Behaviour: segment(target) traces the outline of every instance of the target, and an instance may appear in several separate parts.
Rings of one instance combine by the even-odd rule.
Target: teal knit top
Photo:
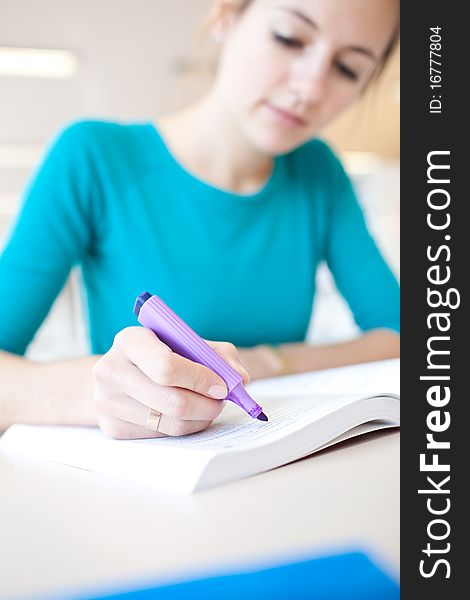
[[[308,329],[315,290],[315,276],[318,265],[325,260],[359,327],[364,331],[376,328],[399,330],[399,287],[367,229],[354,190],[338,159],[324,142],[316,139],[274,160],[273,171],[263,188],[252,194],[231,193],[208,184],[186,171],[172,155],[152,123],[121,123],[91,120],[75,122],[63,129],[49,145],[45,157],[26,187],[23,205],[0,257],[0,349],[23,355],[74,266],[80,266],[92,353],[106,353],[119,329],[137,324],[133,309],[135,297],[145,290],[158,295],[205,339],[230,341],[239,346],[304,341]]]

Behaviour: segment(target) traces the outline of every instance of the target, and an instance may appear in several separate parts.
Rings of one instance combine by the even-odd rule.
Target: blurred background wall
[[[41,158],[46,142],[71,120],[81,118],[100,118],[121,121],[153,121],[162,113],[183,106],[203,92],[210,78],[203,28],[211,0],[36,0],[0,0],[0,249],[4,242],[19,206],[25,185]],[[395,273],[399,273],[399,55],[397,51],[377,85],[370,89],[361,101],[322,134],[340,154],[354,182],[370,226]],[[89,350],[77,288],[77,275],[73,274],[28,351],[30,357],[40,360],[81,355]],[[318,274],[319,292],[308,338],[314,342],[332,341],[355,335],[356,328],[344,303],[338,295],[326,269]]]

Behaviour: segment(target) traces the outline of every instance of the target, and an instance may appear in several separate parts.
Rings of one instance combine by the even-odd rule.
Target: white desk
[[[399,554],[399,433],[394,431],[371,434],[366,438],[351,441],[267,473],[190,496],[179,496],[164,494],[122,481],[68,467],[0,453],[0,599],[11,600],[33,594],[46,595],[61,592],[65,598],[83,591],[112,591],[122,585],[142,585],[160,580],[167,581],[250,566],[266,566],[349,549],[363,549],[394,577],[398,576]]]

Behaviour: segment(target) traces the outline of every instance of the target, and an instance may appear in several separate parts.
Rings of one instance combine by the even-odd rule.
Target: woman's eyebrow
[[[372,51],[366,48],[358,46],[349,46],[345,49],[347,50],[357,52],[366,56],[374,60],[374,61],[378,61],[379,59]]]
[[[288,7],[277,7],[282,10],[291,14],[297,17],[312,27],[313,29],[318,30],[319,28],[316,22],[304,13],[296,9]],[[349,46],[345,49],[352,51],[362,54],[378,62],[379,58],[369,49],[364,47],[358,46]]]
[[[315,21],[302,12],[296,9],[288,7],[284,7],[280,6],[278,8],[295,16],[299,18],[308,24],[315,29],[318,29],[318,26]]]

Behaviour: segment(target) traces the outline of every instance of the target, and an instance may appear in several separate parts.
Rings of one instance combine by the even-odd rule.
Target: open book
[[[348,438],[375,430],[399,425],[399,360],[389,360],[322,371],[257,381],[247,386],[247,390],[262,407],[270,419],[267,423],[252,419],[237,406],[230,402],[208,430],[176,438],[162,438],[147,440],[111,440],[97,428],[85,427],[13,425],[0,439],[0,452],[13,451],[132,481],[159,489],[189,493],[278,467]]]

